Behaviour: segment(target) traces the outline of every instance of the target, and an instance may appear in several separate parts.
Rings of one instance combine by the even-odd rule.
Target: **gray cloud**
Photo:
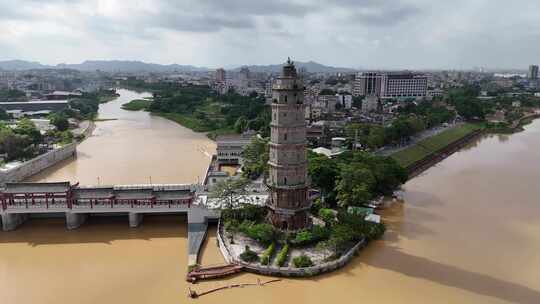
[[[241,15],[256,15],[263,16],[276,15],[295,16],[300,17],[305,15],[310,12],[315,10],[315,6],[296,3],[293,1],[283,1],[285,0],[267,1],[241,0],[229,0],[225,1],[217,0],[202,0],[196,1],[203,5],[205,9],[212,11],[216,11],[228,14]]]
[[[4,51],[0,53],[0,59],[9,59],[17,55],[49,63],[81,61],[87,59],[121,59],[126,58],[168,63],[172,62],[212,66],[242,64],[261,64],[281,62],[286,55],[294,56],[298,60],[312,60],[343,66],[378,68],[426,68],[469,67],[475,65],[524,67],[531,63],[540,62],[536,55],[540,52],[540,25],[538,21],[539,0],[522,0],[519,5],[503,0],[281,0],[270,1],[244,0],[106,0],[0,0],[0,44]],[[44,47],[44,41],[54,41],[54,47]]]
[[[393,26],[399,24],[404,21],[408,20],[413,17],[420,15],[421,11],[419,8],[412,6],[404,6],[400,7],[389,7],[381,9],[369,10],[361,10],[356,12],[351,15],[350,20],[353,22],[357,22],[361,23],[365,25],[378,26]]]
[[[254,21],[248,17],[230,18],[212,15],[194,15],[167,13],[163,13],[156,17],[155,22],[151,22],[150,25],[153,25],[179,31],[198,32],[215,32],[225,28],[236,29],[246,29],[255,27]]]

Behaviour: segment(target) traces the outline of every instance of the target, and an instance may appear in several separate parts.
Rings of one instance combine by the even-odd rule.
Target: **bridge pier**
[[[129,218],[129,226],[132,228],[137,228],[142,222],[143,218],[143,214],[141,213],[131,213],[131,212],[128,214]]]
[[[22,214],[16,213],[18,214],[1,214],[2,223],[2,227],[3,231],[12,231],[14,230],[22,224],[28,219],[28,215],[26,214]]]
[[[88,218],[88,214],[78,213],[67,212],[65,213],[66,217],[66,226],[68,230],[71,230],[79,228],[86,220]]]

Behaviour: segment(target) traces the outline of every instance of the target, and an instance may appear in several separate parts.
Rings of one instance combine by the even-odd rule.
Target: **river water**
[[[92,218],[78,230],[66,231],[62,220],[32,220],[13,233],[0,233],[0,303],[183,303],[187,301],[202,303],[425,303],[540,303],[540,218],[539,186],[540,174],[540,120],[536,120],[521,133],[508,136],[489,136],[479,140],[404,185],[405,203],[396,205],[384,211],[383,216],[389,229],[383,240],[372,243],[341,271],[310,279],[289,279],[263,287],[250,287],[227,290],[192,300],[186,298],[188,285],[184,280],[187,261],[185,219],[173,216],[145,217],[143,225],[135,230],[127,228],[127,219]],[[116,117],[120,120],[98,123],[97,134],[80,145],[78,158],[41,175],[37,180],[79,180],[83,183],[95,183],[97,175],[106,183],[143,183],[150,174],[156,182],[193,182],[203,172],[214,147],[204,136],[143,112],[132,113],[119,110],[119,104],[138,96],[132,92],[122,91],[122,100],[103,105],[100,111],[101,116]],[[199,291],[231,283],[248,283],[269,278],[248,274],[243,274],[223,280],[199,283],[190,287]],[[202,257],[203,264],[221,263],[222,259],[215,244],[215,231],[211,230]]]

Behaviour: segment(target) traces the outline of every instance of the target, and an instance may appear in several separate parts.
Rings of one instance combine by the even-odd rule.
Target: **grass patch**
[[[450,144],[481,128],[480,125],[468,123],[445,131],[432,137],[425,139],[414,145],[391,155],[402,167],[407,167],[420,160],[444,148]]]
[[[125,110],[132,111],[138,111],[147,109],[151,102],[150,100],[142,99],[136,99],[122,105],[121,108]]]
[[[212,130],[203,124],[199,119],[178,113],[171,113],[155,112],[151,114],[160,116],[173,121],[187,128],[191,129],[196,132],[208,132]]]

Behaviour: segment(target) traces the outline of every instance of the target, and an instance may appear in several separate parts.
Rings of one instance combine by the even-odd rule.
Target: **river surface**
[[[59,181],[69,180],[73,182],[79,182],[83,185],[94,184],[137,184],[160,183],[193,183],[203,179],[212,154],[215,152],[215,144],[202,133],[196,133],[164,118],[153,116],[143,111],[126,111],[121,109],[121,105],[135,99],[141,99],[152,95],[145,93],[138,93],[126,90],[118,90],[121,96],[113,101],[100,105],[99,114],[99,119],[115,119],[97,122],[93,135],[81,143],[77,149],[77,159],[65,161],[58,165],[35,176],[30,180],[37,181]]]
[[[489,136],[481,139],[405,184],[405,201],[384,211],[383,216],[389,228],[383,240],[372,243],[341,271],[309,279],[289,279],[263,287],[250,287],[227,290],[192,300],[186,298],[188,286],[198,291],[233,283],[251,283],[269,278],[248,274],[243,274],[223,280],[188,285],[184,280],[187,264],[187,241],[185,218],[173,216],[145,217],[143,225],[136,229],[128,229],[127,218],[92,218],[78,230],[66,231],[62,219],[32,220],[13,233],[0,233],[0,303],[186,303],[380,303],[540,303],[540,154],[540,119],[525,127],[526,131],[510,136]],[[83,183],[95,183],[97,175],[107,183],[143,183],[149,175],[158,182],[193,182],[203,173],[214,145],[203,136],[143,112],[127,113],[117,107],[137,94],[122,91],[122,102],[117,101],[101,106],[100,115],[119,118],[119,121],[99,122],[96,134],[80,146],[78,158],[40,176],[39,180],[79,180]],[[222,259],[216,246],[215,230],[211,230],[202,257],[202,264],[222,263]]]

